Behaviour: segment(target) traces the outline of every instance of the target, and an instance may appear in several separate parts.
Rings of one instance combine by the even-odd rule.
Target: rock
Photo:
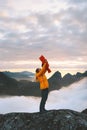
[[[38,113],[11,113],[3,115],[0,115],[0,130],[87,130],[87,115],[83,113],[78,112],[71,110],[66,109],[68,110],[61,109],[63,110],[51,110],[41,114],[42,113],[36,112]]]
[[[81,112],[87,114],[87,109],[86,109]]]

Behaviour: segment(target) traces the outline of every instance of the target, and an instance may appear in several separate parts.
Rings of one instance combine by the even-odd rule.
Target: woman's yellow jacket
[[[45,63],[42,68],[37,74],[36,72],[36,80],[40,82],[40,87],[41,91],[43,89],[45,89],[49,87],[49,85],[48,81],[45,75],[46,69],[47,71],[46,67],[46,63]]]

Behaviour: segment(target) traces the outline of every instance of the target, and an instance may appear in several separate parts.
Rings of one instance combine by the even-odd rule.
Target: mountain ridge
[[[29,71],[16,72],[4,71],[3,72],[4,74],[11,78],[13,78],[17,80],[23,80],[23,79],[27,80],[31,80],[32,78],[32,76],[33,78],[35,74]]]
[[[0,95],[5,95],[3,94],[10,95],[16,95],[21,96],[19,95],[32,96],[40,96],[39,83],[30,81],[22,80],[23,81],[18,81],[14,79],[9,77],[2,72],[0,72]],[[83,73],[82,74],[78,72],[76,75],[67,74],[63,77],[62,77],[60,72],[58,71],[56,72],[48,79],[49,83],[49,91],[56,90],[60,89],[65,86],[66,87],[71,84],[84,78],[85,77],[87,77],[87,71],[86,71]],[[36,90],[37,87],[37,92]]]

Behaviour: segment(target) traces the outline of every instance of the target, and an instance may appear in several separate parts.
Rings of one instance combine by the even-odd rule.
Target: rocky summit
[[[38,113],[40,112],[34,113],[10,113],[2,115],[1,113],[0,117],[0,130],[87,130],[87,114],[82,112],[82,113],[71,110],[65,109],[67,110],[63,109],[60,109],[62,110],[50,110],[44,113]]]

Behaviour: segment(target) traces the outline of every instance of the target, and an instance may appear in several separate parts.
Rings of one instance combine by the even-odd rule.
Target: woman
[[[45,77],[46,70],[47,72],[48,63],[46,60],[45,62],[42,66],[42,69],[38,68],[36,70],[36,81],[39,81],[40,83],[41,96],[42,98],[40,104],[40,112],[42,113],[48,111],[45,109],[45,105],[48,95],[48,91],[49,85],[46,75]]]

